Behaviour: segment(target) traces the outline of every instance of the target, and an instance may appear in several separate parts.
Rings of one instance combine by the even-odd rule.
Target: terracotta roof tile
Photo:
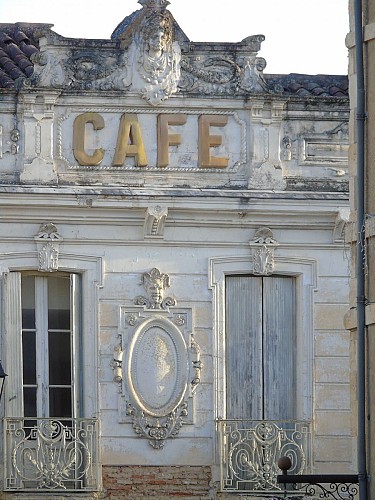
[[[20,24],[0,24],[0,88],[10,88],[15,86],[17,78],[29,78],[33,73],[34,67],[30,59],[33,54],[39,51],[38,43],[34,36],[35,25],[24,24],[20,30]]]
[[[8,76],[4,71],[0,69],[0,88],[10,88],[14,87],[14,83],[13,79]]]
[[[285,75],[269,74],[265,74],[264,76],[268,84],[271,88],[274,87],[279,92],[285,95],[298,95],[302,97],[331,97],[348,98],[348,78],[344,75],[316,75],[294,74]]]

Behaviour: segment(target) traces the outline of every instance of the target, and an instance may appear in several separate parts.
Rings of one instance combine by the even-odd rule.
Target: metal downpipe
[[[356,131],[357,135],[357,257],[357,380],[358,418],[358,434],[357,439],[359,490],[359,500],[366,500],[368,482],[366,458],[366,380],[365,347],[365,274],[364,270],[365,256],[365,232],[364,228],[365,216],[364,178],[365,114],[365,98],[364,77],[363,42],[362,0],[354,0],[355,42],[357,97]]]

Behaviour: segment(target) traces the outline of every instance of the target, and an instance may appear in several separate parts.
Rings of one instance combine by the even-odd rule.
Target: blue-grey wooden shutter
[[[278,420],[295,418],[295,380],[296,362],[295,311],[295,280],[290,277],[227,276],[226,281],[226,405],[227,418],[258,419]]]
[[[263,278],[263,382],[264,404],[264,418],[270,420],[289,420],[295,418],[295,392],[296,384],[295,377],[296,369],[295,306],[294,278],[288,277],[281,277],[273,276]]]
[[[247,418],[262,419],[263,393],[258,388],[262,385],[262,366],[259,362],[262,356],[262,278],[245,276],[231,276],[226,278],[226,380],[227,418]]]

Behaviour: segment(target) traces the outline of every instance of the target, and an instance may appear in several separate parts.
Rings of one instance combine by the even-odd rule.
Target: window
[[[225,341],[226,363],[226,419],[275,420],[291,420],[296,418],[296,315],[295,278],[283,276],[260,277],[240,275],[242,276],[226,276],[226,334]]]
[[[75,273],[59,271],[51,273],[32,271],[10,271],[3,274],[4,315],[3,344],[5,348],[5,364],[8,374],[4,424],[4,489],[8,491],[40,491],[44,490],[65,491],[96,491],[99,484],[98,434],[97,407],[97,287],[101,282],[101,260],[95,257],[69,256],[69,260],[61,260],[61,269],[76,269]],[[35,256],[25,254],[21,265],[29,269],[35,267]]]
[[[47,274],[10,272],[7,279],[9,307],[12,317],[7,319],[8,337],[7,348],[12,360],[8,369],[10,383],[9,387],[11,402],[6,408],[8,416],[46,418],[51,417],[68,418],[81,416],[79,403],[80,399],[81,375],[77,368],[79,362],[80,293],[80,283],[79,276],[75,274],[61,273]]]
[[[67,418],[77,416],[78,406],[78,395],[76,389],[76,353],[78,313],[77,309],[78,301],[73,299],[77,293],[77,276],[64,274],[51,276],[29,275],[21,276],[22,343],[23,399],[23,412],[25,417],[54,417]]]

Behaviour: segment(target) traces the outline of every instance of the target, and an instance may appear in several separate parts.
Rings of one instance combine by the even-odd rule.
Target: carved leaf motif
[[[182,91],[196,91],[206,94],[217,93],[221,94],[232,93],[238,85],[238,80],[240,72],[239,66],[232,60],[228,58],[216,57],[203,57],[193,61],[187,55],[181,59],[182,77],[179,86]]]

